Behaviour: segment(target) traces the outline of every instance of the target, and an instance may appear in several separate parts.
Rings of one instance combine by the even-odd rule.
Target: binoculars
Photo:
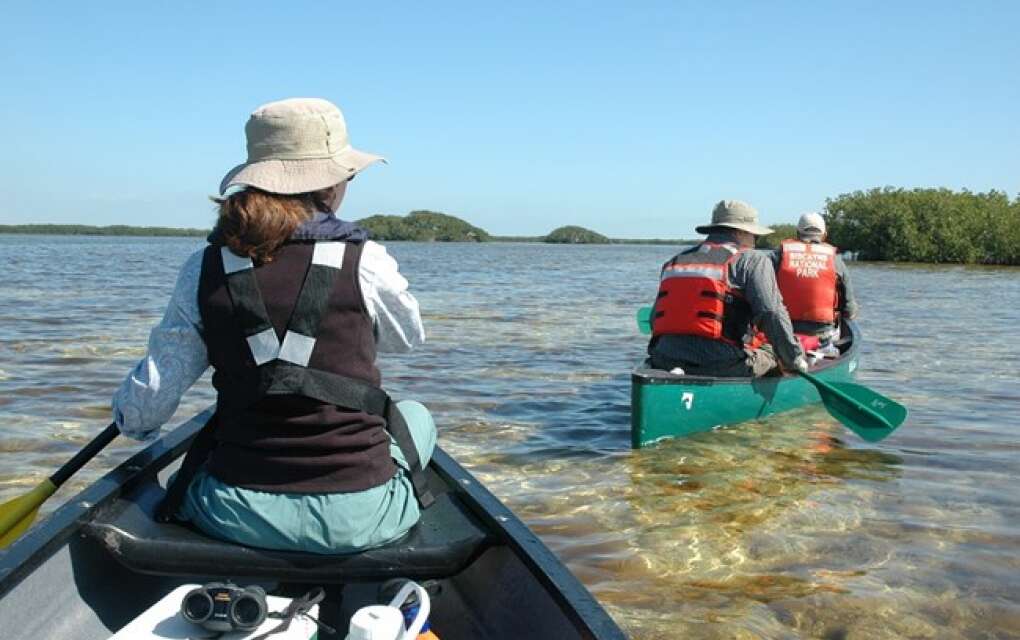
[[[250,586],[242,588],[230,583],[210,583],[187,592],[181,604],[181,614],[185,619],[210,631],[227,632],[235,630],[248,631],[255,629],[264,622],[268,614],[265,590],[257,586]]]

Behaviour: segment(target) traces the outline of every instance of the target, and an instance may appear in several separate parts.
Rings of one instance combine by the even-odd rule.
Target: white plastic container
[[[361,608],[351,618],[347,640],[414,640],[427,620],[430,612],[430,601],[427,591],[416,583],[408,580],[388,605],[373,605]],[[404,629],[404,617],[400,607],[413,592],[417,595],[419,604],[418,614],[409,628]]]

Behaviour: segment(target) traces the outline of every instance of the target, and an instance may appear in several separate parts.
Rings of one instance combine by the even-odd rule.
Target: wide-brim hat
[[[220,183],[220,195],[224,194],[231,186],[243,185],[281,194],[293,194],[311,192],[345,182],[369,165],[385,159],[381,156],[358,150],[351,146],[344,117],[339,109],[327,100],[315,98],[293,98],[265,104],[252,113],[245,127],[248,157],[246,162],[230,170]]]
[[[712,212],[712,223],[695,227],[695,231],[700,234],[708,234],[720,228],[731,228],[745,231],[757,236],[773,234],[773,229],[759,224],[758,212],[755,208],[745,202],[737,200],[726,200],[718,203]]]

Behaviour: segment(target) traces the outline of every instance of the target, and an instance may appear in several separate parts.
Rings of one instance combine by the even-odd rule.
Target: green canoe
[[[713,429],[717,426],[736,424],[820,402],[821,398],[814,386],[802,377],[787,375],[754,379],[675,375],[662,370],[652,369],[643,364],[632,372],[631,420],[632,447],[639,448],[665,438],[680,437]],[[818,378],[827,382],[848,382],[853,380],[858,364],[861,336],[858,328],[852,321],[843,324],[843,335],[837,343],[842,353],[839,358],[824,360],[811,370]],[[639,312],[639,325],[643,314]]]

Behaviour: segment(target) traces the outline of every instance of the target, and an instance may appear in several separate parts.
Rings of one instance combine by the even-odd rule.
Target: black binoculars
[[[236,630],[249,631],[256,628],[264,622],[268,613],[265,590],[257,586],[250,586],[242,588],[230,583],[209,583],[187,593],[181,603],[181,614],[185,619],[210,631],[225,632]]]

